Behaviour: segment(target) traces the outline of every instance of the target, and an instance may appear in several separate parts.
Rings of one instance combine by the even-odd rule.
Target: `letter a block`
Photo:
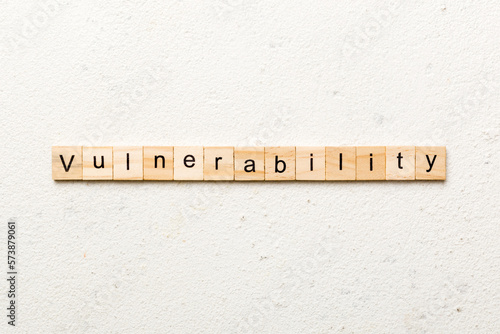
[[[425,147],[416,147],[416,180],[446,180],[446,147],[431,147],[427,146]]]
[[[133,146],[129,147],[113,147],[113,180],[143,180],[143,150],[142,146],[136,147]]]
[[[386,180],[386,154],[384,146],[374,146],[372,147],[356,147],[356,180]]]
[[[113,176],[113,147],[83,147],[83,180],[112,180]]]
[[[203,166],[204,150],[203,146],[174,146],[174,180],[203,180]]]
[[[52,149],[52,174],[53,180],[82,180],[83,175],[82,152],[82,146],[53,146]]]
[[[265,181],[284,181],[295,180],[295,147],[265,147]]]
[[[204,180],[213,181],[217,180],[224,181],[230,181],[234,180],[234,152],[233,147],[204,147]]]
[[[265,154],[264,147],[234,147],[235,172],[235,181],[264,181],[265,179],[264,158]]]

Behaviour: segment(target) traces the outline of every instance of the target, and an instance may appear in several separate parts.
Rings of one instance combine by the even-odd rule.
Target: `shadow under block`
[[[113,147],[113,180],[143,180],[143,146],[129,146],[127,147]]]
[[[289,147],[265,147],[265,181],[282,181],[295,180],[295,146]]]
[[[174,166],[174,159],[173,146],[161,146],[155,147],[149,146],[145,146],[143,150],[144,164],[144,180],[173,180]]]
[[[112,180],[113,176],[113,147],[83,147],[83,180]]]
[[[442,146],[431,147],[427,146],[420,147],[416,147],[416,180],[446,180],[446,147]]]
[[[415,180],[415,146],[386,146],[386,180]]]
[[[264,181],[265,179],[264,158],[265,154],[264,147],[234,147],[234,179],[237,181]]]
[[[386,153],[385,146],[357,146],[356,149],[356,180],[386,180]]]
[[[222,181],[230,181],[234,180],[234,151],[233,147],[204,147],[204,166],[203,168],[204,180],[213,181],[219,180]]]
[[[203,146],[174,146],[174,180],[203,180],[203,166],[204,150]]]
[[[53,180],[82,180],[83,176],[82,151],[82,146],[53,146],[52,149],[52,176]]]
[[[356,147],[325,147],[326,159],[326,180],[356,180]]]
[[[325,147],[296,147],[295,159],[296,169],[296,180],[325,180]]]

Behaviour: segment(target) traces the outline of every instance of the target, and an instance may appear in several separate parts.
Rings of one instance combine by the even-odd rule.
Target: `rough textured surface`
[[[293,333],[468,332],[491,333],[500,331],[499,157],[500,117],[500,8],[497,1],[442,1],[396,2],[391,5],[373,1],[250,1],[244,0],[184,1],[42,1],[0,2],[1,222],[0,239],[5,240],[7,218],[16,216],[19,226],[19,326],[15,329],[21,333],[219,333],[244,332]],[[52,145],[446,145],[448,149],[448,180],[444,182],[384,183],[172,183],[80,182],[56,183],[51,180],[50,149]],[[1,284],[0,309],[6,307],[6,284]],[[1,332],[9,330],[2,315]],[[4,240],[0,247],[2,259],[6,251]]]

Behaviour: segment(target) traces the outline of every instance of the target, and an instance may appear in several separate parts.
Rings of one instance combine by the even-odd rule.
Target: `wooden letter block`
[[[52,149],[52,174],[53,180],[82,180],[83,175],[82,152],[82,146],[53,146]]]
[[[113,176],[113,147],[83,147],[83,180],[112,180]]]
[[[356,147],[326,147],[326,180],[356,180]]]
[[[143,180],[143,150],[142,145],[138,147],[113,147],[113,180]]]
[[[265,181],[264,158],[264,147],[235,147],[234,150],[234,156],[235,164],[234,168],[235,178],[236,181]]]
[[[386,168],[385,164],[386,160],[385,151],[385,146],[375,146],[371,147],[356,147],[356,180],[386,180]]]
[[[296,147],[296,180],[325,180],[325,147]]]
[[[233,147],[204,147],[204,171],[203,169],[204,176],[204,180],[214,181],[217,180],[226,181],[230,181],[234,180],[234,151]]]
[[[174,166],[174,159],[173,146],[166,146],[156,147],[146,146],[143,148],[144,164],[144,180],[173,180]]]
[[[203,146],[174,146],[174,180],[203,180],[203,156],[204,158]]]
[[[265,147],[265,181],[282,181],[295,180],[295,147]]]
[[[387,146],[386,149],[386,180],[415,180],[415,146]]]
[[[439,147],[416,147],[416,180],[446,180],[446,147],[443,146]]]

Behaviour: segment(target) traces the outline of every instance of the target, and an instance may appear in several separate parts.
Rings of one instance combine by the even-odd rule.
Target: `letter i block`
[[[386,149],[386,180],[415,180],[415,146],[387,146]]]
[[[265,172],[264,165],[265,154],[264,147],[234,147],[235,172],[235,181],[265,181]]]
[[[375,146],[373,147],[356,147],[356,180],[386,180],[386,148],[383,146]]]
[[[282,181],[295,180],[295,147],[265,147],[265,181]]]
[[[144,180],[173,180],[173,171],[174,173],[173,164],[174,159],[173,154],[173,146],[168,146],[156,147],[146,146],[143,148],[144,162]]]
[[[432,147],[429,146],[425,147],[416,147],[416,180],[446,180],[446,147],[442,146],[438,147]]]
[[[136,147],[132,146],[130,147],[113,147],[113,180],[143,180],[143,149],[141,145]]]
[[[344,181],[349,180],[356,180],[356,147],[326,147],[326,180],[340,180]]]
[[[204,151],[203,146],[174,146],[174,180],[203,180],[203,165]]]
[[[204,180],[211,181],[230,181],[234,180],[234,151],[233,147],[204,147],[204,167],[203,171],[204,175]]]
[[[82,180],[83,175],[82,152],[82,146],[53,146],[52,149],[52,174],[53,180]]]
[[[113,176],[113,147],[83,147],[83,180],[112,180]]]
[[[296,180],[319,180],[317,181],[325,180],[325,147],[296,147]]]

